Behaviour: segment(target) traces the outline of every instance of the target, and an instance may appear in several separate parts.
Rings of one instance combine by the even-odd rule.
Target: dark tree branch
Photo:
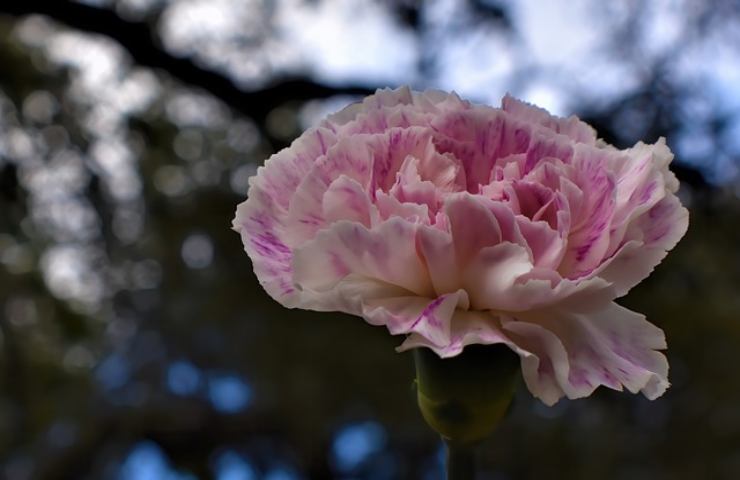
[[[236,86],[228,76],[201,67],[189,58],[179,58],[166,51],[156,39],[152,28],[148,23],[128,21],[118,16],[114,11],[66,1],[54,0],[24,0],[0,2],[0,13],[15,16],[38,14],[47,16],[60,23],[85,32],[107,36],[120,44],[137,64],[162,70],[185,84],[202,89],[221,100],[232,108],[262,123],[267,114],[275,107],[287,101],[297,101],[328,97],[339,94],[366,95],[375,90],[369,86],[333,86],[321,84],[306,78],[284,78],[260,90],[246,91]]]

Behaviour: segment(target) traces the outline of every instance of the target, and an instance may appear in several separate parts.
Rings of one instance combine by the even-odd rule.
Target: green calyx
[[[507,346],[495,345],[470,345],[459,356],[443,359],[428,348],[418,348],[414,350],[418,403],[425,421],[448,442],[459,444],[472,444],[482,440],[492,432],[505,414],[513,396],[519,375],[519,359]]]

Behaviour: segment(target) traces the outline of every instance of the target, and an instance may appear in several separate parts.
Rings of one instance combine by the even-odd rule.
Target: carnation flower
[[[272,156],[250,181],[248,199],[238,207],[233,226],[240,234],[258,279],[269,295],[288,308],[346,312],[407,338],[398,349],[429,348],[442,357],[457,356],[469,344],[504,344],[520,356],[523,377],[530,391],[548,405],[563,397],[576,398],[590,395],[599,385],[641,393],[653,400],[668,388],[668,362],[658,350],[667,348],[663,332],[646,318],[613,302],[646,277],[685,233],[689,215],[675,194],[680,184],[668,168],[673,156],[663,140],[619,150],[597,139],[595,131],[576,117],[560,118],[506,95],[500,108],[473,104],[441,91],[414,92],[404,88],[381,91],[326,118],[320,125],[305,132],[291,146]]]

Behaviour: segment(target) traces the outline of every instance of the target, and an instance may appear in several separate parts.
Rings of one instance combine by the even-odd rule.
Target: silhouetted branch
[[[148,23],[129,21],[118,16],[114,11],[66,1],[23,0],[19,1],[0,2],[0,13],[18,16],[33,14],[45,15],[72,28],[91,33],[104,35],[118,42],[130,55],[137,64],[162,70],[185,84],[203,89],[236,110],[255,119],[259,124],[271,110],[285,101],[324,98],[340,94],[366,95],[375,90],[369,86],[335,86],[318,83],[307,78],[290,78],[278,79],[269,86],[253,91],[242,90],[226,75],[203,68],[190,59],[176,57],[164,49],[155,37],[153,29]]]

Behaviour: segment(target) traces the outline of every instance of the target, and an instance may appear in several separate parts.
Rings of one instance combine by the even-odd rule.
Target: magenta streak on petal
[[[291,251],[289,248],[270,232],[265,232],[252,237],[252,243],[261,254],[275,258],[283,257],[291,255]]]
[[[589,381],[588,376],[588,372],[584,369],[580,367],[571,367],[569,374],[569,382],[574,385],[583,387],[584,386],[589,388],[594,385]]]
[[[447,297],[449,295],[443,295],[428,304],[419,316],[410,327],[410,331],[419,323],[423,320],[425,320],[431,325],[435,326],[439,326],[442,324],[439,320],[434,314],[434,312],[441,304]]]
[[[539,363],[537,368],[537,372],[543,377],[550,376],[554,376],[555,372],[554,373],[554,368],[552,363],[550,357],[544,356],[539,359]]]
[[[591,232],[585,241],[585,243],[576,249],[576,261],[580,262],[584,260],[587,254],[588,254],[595,243],[600,237],[607,225],[606,221],[603,221],[596,226],[592,228]]]
[[[316,132],[319,142],[321,150],[321,153],[325,155],[327,151],[327,149],[322,135],[319,129]]]
[[[591,180],[596,184],[595,187],[598,193],[599,197],[597,202],[594,206],[590,215],[583,224],[589,231],[588,235],[581,246],[576,247],[576,262],[583,262],[597,241],[601,238],[602,234],[609,225],[613,207],[605,205],[608,199],[612,205],[614,199],[610,196],[615,186],[613,178],[609,176],[596,177],[597,172],[592,172]],[[598,224],[589,226],[587,222],[593,222],[599,220]],[[594,265],[586,270],[590,271],[596,266]],[[580,275],[584,274],[581,271]]]
[[[316,226],[320,225],[324,223],[324,219],[319,217],[315,214],[311,214],[306,217],[302,218],[301,217],[298,221],[303,224]]]
[[[650,182],[643,192],[641,197],[640,200],[640,204],[642,204],[647,203],[650,199],[654,190],[655,190],[656,186],[656,182],[655,181],[651,182]]]
[[[529,144],[530,140],[529,132],[523,129],[516,129],[514,134],[515,142],[515,153],[523,152]]]

